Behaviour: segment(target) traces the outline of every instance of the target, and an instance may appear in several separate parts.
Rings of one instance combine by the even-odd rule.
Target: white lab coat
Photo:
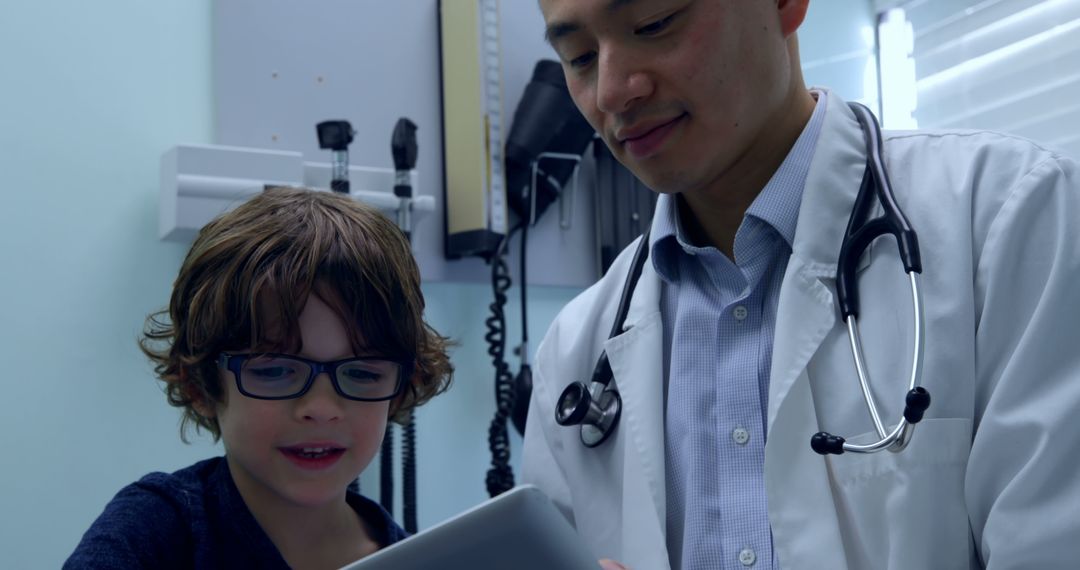
[[[855,117],[836,94],[828,95],[826,116],[806,183],[793,248],[780,292],[768,402],[765,468],[768,510],[778,560],[784,569],[989,569],[1080,568],[1080,301],[1080,172],[1075,161],[1018,137],[974,131],[886,133],[886,161],[898,201],[919,235],[922,251],[926,346],[923,382],[932,395],[932,404],[905,452],[821,457],[810,450],[810,436],[820,429],[848,437],[872,431],[835,301],[834,284],[839,247],[865,165],[865,144]],[[665,396],[659,278],[648,261],[633,298],[623,335],[607,340],[635,243],[621,254],[605,277],[562,309],[538,350],[523,458],[522,481],[540,486],[566,514],[597,556],[614,558],[637,570],[669,569],[665,529]],[[861,328],[872,381],[887,424],[895,425],[901,413],[910,366],[912,318],[909,283],[900,266],[893,239],[877,240],[860,265]],[[555,402],[567,383],[588,380],[602,349],[606,350],[624,406],[620,425],[604,445],[589,450],[580,443],[579,430],[554,423]]]

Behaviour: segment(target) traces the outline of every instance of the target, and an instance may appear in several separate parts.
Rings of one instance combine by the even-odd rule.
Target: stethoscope
[[[919,279],[921,265],[917,237],[895,200],[883,161],[881,133],[875,117],[864,105],[848,103],[862,127],[867,149],[867,164],[840,250],[836,286],[840,311],[846,326],[862,393],[879,439],[873,443],[859,445],[846,442],[843,437],[820,431],[811,437],[811,448],[819,454],[872,453],[884,450],[899,452],[909,443],[915,424],[921,420],[930,403],[930,394],[920,383],[924,350],[923,325],[923,308]],[[885,234],[891,234],[896,238],[900,257],[910,282],[914,312],[914,343],[911,372],[904,410],[900,421],[891,431],[887,431],[871,391],[858,326],[859,301],[857,283],[858,260],[872,241]],[[568,385],[557,400],[556,423],[565,426],[580,425],[580,438],[586,447],[597,447],[614,432],[620,418],[622,405],[618,389],[612,383],[613,373],[605,351],[597,362],[589,385],[579,381]],[[638,243],[620,298],[614,323],[608,338],[613,338],[623,331],[632,296],[648,255],[649,234],[647,230]],[[871,219],[875,196],[885,212],[880,216]]]

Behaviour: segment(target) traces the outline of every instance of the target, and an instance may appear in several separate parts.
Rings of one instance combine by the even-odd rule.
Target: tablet
[[[563,515],[545,495],[532,485],[520,485],[452,518],[344,567],[343,570],[411,570],[454,569],[575,570],[596,570],[600,568],[597,557],[592,554]]]

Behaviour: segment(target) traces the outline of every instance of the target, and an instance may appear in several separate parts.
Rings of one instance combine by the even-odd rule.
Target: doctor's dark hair
[[[380,212],[345,195],[291,188],[270,188],[203,227],[185,258],[175,282],[168,308],[149,315],[139,345],[155,365],[156,376],[163,382],[169,404],[184,409],[180,432],[186,443],[187,428],[206,429],[216,441],[221,435],[216,417],[199,412],[224,401],[225,390],[216,360],[222,351],[298,353],[302,348],[298,320],[309,294],[317,295],[344,321],[355,353],[415,361],[414,371],[402,393],[391,402],[391,419],[404,423],[412,409],[447,389],[453,375],[447,352],[450,342],[423,321],[424,304],[418,268],[404,234]]]

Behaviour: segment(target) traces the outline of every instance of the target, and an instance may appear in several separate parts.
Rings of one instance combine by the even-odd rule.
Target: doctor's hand
[[[608,559],[602,559],[599,561],[600,567],[604,570],[629,570],[628,568],[621,564],[615,561]]]

